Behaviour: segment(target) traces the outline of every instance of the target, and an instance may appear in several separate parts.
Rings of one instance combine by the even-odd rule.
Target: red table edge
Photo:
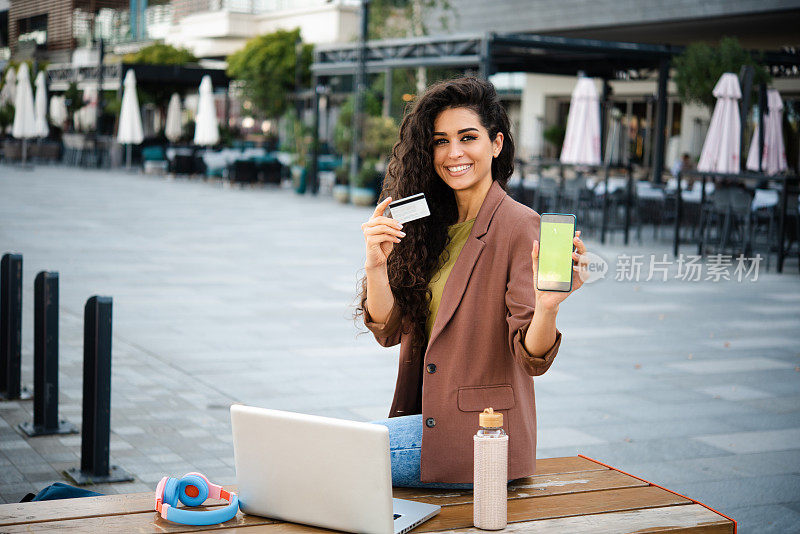
[[[631,474],[582,454],[578,454],[578,457],[586,459],[608,468],[632,477],[648,484],[666,491],[686,499],[707,509],[733,522],[734,526],[734,534],[737,534],[737,522],[732,518],[714,509],[709,506],[690,497],[686,496],[637,476]]]

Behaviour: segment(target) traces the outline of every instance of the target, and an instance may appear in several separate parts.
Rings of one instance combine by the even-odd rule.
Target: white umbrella
[[[560,162],[570,164],[597,165],[601,164],[600,153],[600,111],[599,100],[594,83],[590,78],[580,77],[572,94],[567,122],[566,132],[561,154]]]
[[[783,104],[778,91],[770,88],[767,93],[767,112],[764,118],[764,124],[765,130],[762,157],[762,171],[771,176],[787,169],[787,163],[782,130]],[[759,129],[757,125],[751,142],[746,165],[748,170],[759,171],[758,156]]]
[[[202,79],[199,90],[199,97],[194,136],[194,142],[196,145],[209,146],[217,144],[219,140],[219,135],[218,122],[216,114],[216,109],[213,98],[213,92],[210,77],[206,74]]]
[[[166,119],[165,132],[165,136],[173,143],[178,141],[182,135],[181,112],[181,104],[179,95],[177,93],[173,93],[169,102]]]
[[[13,104],[15,100],[16,88],[16,72],[13,67],[9,67],[6,73],[4,86],[1,92],[0,90],[0,106],[7,104]]]
[[[141,117],[136,90],[136,80],[133,70],[128,70],[124,80],[124,88],[118,130],[117,139],[119,143],[127,145],[127,167],[130,168],[131,164],[131,148],[132,144],[140,144],[144,139]]]
[[[17,83],[14,107],[15,111],[12,132],[13,137],[23,140],[22,160],[24,165],[26,159],[27,139],[37,137],[38,133],[36,129],[35,113],[33,95],[30,83],[28,67],[26,63],[22,63],[19,68],[17,75]]]
[[[51,122],[61,127],[68,117],[68,112],[67,110],[64,96],[54,95],[50,97],[49,113]]]
[[[728,173],[738,173],[740,169],[740,120],[738,100],[742,96],[737,76],[732,73],[725,73],[721,76],[712,93],[717,99],[716,103],[697,167],[698,171]]]
[[[35,107],[35,121],[37,133],[37,137],[47,137],[49,133],[49,128],[47,116],[47,93],[45,76],[43,71],[38,72],[35,82],[36,88],[34,109]]]

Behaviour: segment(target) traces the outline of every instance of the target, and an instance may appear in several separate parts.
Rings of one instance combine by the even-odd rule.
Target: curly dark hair
[[[449,241],[448,226],[457,222],[458,213],[454,192],[435,171],[433,163],[433,135],[434,121],[442,111],[453,108],[467,108],[475,112],[492,140],[501,132],[504,137],[501,153],[491,162],[492,178],[504,188],[513,171],[514,157],[514,145],[510,129],[510,122],[493,85],[488,81],[473,77],[464,77],[439,82],[429,87],[402,121],[398,142],[394,145],[380,197],[397,199],[423,192],[430,207],[431,215],[403,227],[406,236],[396,245],[386,261],[391,290],[404,320],[404,328],[410,329],[414,354],[423,354],[427,344],[425,325],[428,318],[431,293],[428,287],[429,281],[439,267],[440,257]],[[366,298],[366,276],[361,281],[360,305],[356,308],[356,316],[364,314]]]

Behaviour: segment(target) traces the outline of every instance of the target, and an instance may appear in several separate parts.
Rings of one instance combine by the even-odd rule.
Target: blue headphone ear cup
[[[178,500],[178,479],[173,477],[169,477],[166,482],[164,487],[163,494],[163,504],[168,504],[172,507],[177,506]]]
[[[205,479],[199,476],[190,474],[182,477],[178,483],[177,490],[178,498],[184,505],[194,507],[199,506],[208,498],[209,490]],[[186,489],[191,486],[195,487],[199,491],[195,497],[187,494]]]

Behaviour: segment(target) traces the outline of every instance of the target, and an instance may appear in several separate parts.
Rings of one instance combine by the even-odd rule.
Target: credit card
[[[390,216],[402,224],[425,217],[430,216],[430,211],[423,192],[414,195],[393,201],[389,204]]]

